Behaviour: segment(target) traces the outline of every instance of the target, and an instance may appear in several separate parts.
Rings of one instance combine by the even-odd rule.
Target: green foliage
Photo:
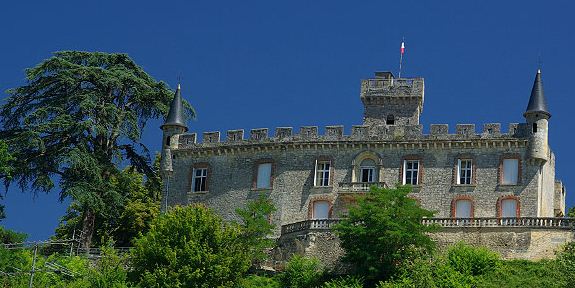
[[[433,213],[420,207],[415,200],[407,197],[411,190],[409,186],[401,186],[396,189],[380,189],[373,187],[366,195],[357,197],[357,205],[350,207],[348,217],[335,226],[335,230],[341,241],[341,245],[346,253],[343,260],[351,265],[357,274],[363,276],[369,281],[380,279],[386,279],[394,275],[402,262],[407,261],[417,255],[431,252],[434,248],[434,243],[426,233],[436,231],[435,227],[421,224],[424,217],[432,217]]]
[[[51,287],[55,288],[66,287],[89,287],[89,283],[87,279],[89,276],[89,263],[87,259],[80,257],[63,257],[56,254],[48,256],[44,256],[38,252],[33,281],[33,287]],[[7,273],[0,278],[0,287],[9,287],[20,288],[29,287],[30,273],[32,267],[33,257],[33,253],[32,249],[17,249],[9,250],[0,245],[0,271]]]
[[[573,287],[573,285],[566,285],[565,276],[562,271],[558,269],[556,261],[546,260],[537,262],[524,260],[509,260],[502,261],[500,266],[495,270],[476,278],[476,287],[494,288],[509,287],[541,287],[545,288],[564,287]]]
[[[278,282],[273,278],[263,276],[255,275],[250,275],[240,280],[240,282],[237,286],[237,288],[279,288],[281,287],[279,282]]]
[[[109,240],[113,240],[120,247],[125,247],[132,246],[132,240],[141,234],[147,232],[152,221],[160,212],[160,189],[158,184],[161,179],[144,179],[144,175],[140,174],[131,167],[128,167],[110,179],[110,184],[118,193],[121,198],[116,200],[118,202],[116,209],[112,210],[98,218],[94,224],[95,230],[94,241],[95,245],[103,245]],[[82,229],[82,220],[81,205],[77,202],[72,202],[56,230],[56,239],[71,239],[75,230],[78,231]]]
[[[9,179],[11,179],[12,167],[10,163],[11,161],[15,159],[8,151],[8,147],[6,143],[5,142],[0,140],[0,179],[4,178]],[[4,207],[3,205],[0,205],[0,220],[4,218],[5,218]],[[2,198],[2,194],[0,194],[0,201]]]
[[[324,275],[324,272],[320,265],[319,260],[315,259],[306,258],[295,254],[288,262],[283,273],[278,276],[283,288],[306,288],[319,286]]]
[[[556,258],[556,267],[558,271],[560,271],[563,280],[565,281],[566,287],[575,287],[575,242],[570,242],[565,245],[561,251],[557,253]]]
[[[270,216],[276,209],[270,200],[262,193],[257,199],[248,203],[246,208],[235,210],[242,220],[240,225],[242,233],[242,239],[244,242],[245,248],[249,250],[252,259],[252,263],[256,264],[263,260],[267,257],[266,249],[273,247],[274,243],[274,239],[267,238],[272,232],[274,225],[270,223],[269,218]]]
[[[126,259],[123,257],[118,255],[114,249],[111,241],[108,245],[101,248],[101,257],[97,262],[93,270],[88,278],[91,287],[98,288],[123,288],[128,287],[126,265]]]
[[[82,217],[85,247],[90,244],[97,219],[111,215],[123,202],[122,191],[116,190],[110,179],[121,172],[116,168],[126,162],[139,171],[153,178],[148,149],[140,142],[141,134],[147,120],[165,115],[173,94],[163,82],[157,82],[125,54],[112,54],[97,52],[62,51],[54,53],[53,57],[26,71],[28,84],[7,91],[10,95],[0,108],[1,138],[6,140],[10,148],[10,153],[19,161],[13,161],[12,178],[2,177],[6,183],[15,182],[24,190],[48,192],[55,187],[54,179],[59,180],[61,198],[71,197],[77,204]],[[188,116],[194,114],[189,104],[185,103]]]
[[[238,282],[250,266],[250,254],[243,245],[241,230],[237,224],[223,222],[221,218],[204,206],[200,205],[193,205],[184,207],[176,207],[154,220],[148,233],[137,239],[131,254],[132,278],[144,287],[224,287],[231,286]]]
[[[572,207],[568,210],[567,217],[575,217],[575,206]]]
[[[348,276],[336,278],[324,283],[321,287],[324,288],[362,288],[363,286],[363,279],[360,277],[352,275],[348,275]]]
[[[460,242],[448,250],[447,255],[448,264],[457,271],[465,275],[476,276],[485,274],[496,269],[500,261],[498,254],[483,247],[473,247]]]
[[[27,237],[26,233],[21,233],[6,229],[4,227],[0,226],[0,244],[5,244],[20,243],[25,241]]]

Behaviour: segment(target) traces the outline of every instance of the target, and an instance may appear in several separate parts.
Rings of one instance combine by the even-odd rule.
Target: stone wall
[[[556,253],[565,243],[575,240],[575,231],[568,229],[536,228],[510,227],[477,227],[455,228],[450,227],[429,235],[435,240],[440,251],[444,251],[449,247],[461,241],[476,246],[486,247],[498,253],[504,259],[523,259],[528,260],[553,259]],[[272,252],[273,260],[278,264],[286,261],[295,254],[318,258],[325,266],[340,271],[345,268],[339,261],[344,252],[339,243],[339,239],[330,230],[321,230],[317,231],[300,231],[283,235],[278,240],[278,247]]]

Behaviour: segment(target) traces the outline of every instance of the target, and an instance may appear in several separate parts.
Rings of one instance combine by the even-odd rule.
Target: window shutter
[[[316,184],[318,184],[317,180],[317,176],[318,170],[317,172],[318,166],[318,161],[316,158],[315,162],[314,177],[314,186],[319,186]]]

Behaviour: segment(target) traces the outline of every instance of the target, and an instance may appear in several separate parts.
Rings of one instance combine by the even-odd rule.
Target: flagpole
[[[402,62],[403,54],[402,52],[400,55],[399,71],[399,73],[398,78],[401,78]]]

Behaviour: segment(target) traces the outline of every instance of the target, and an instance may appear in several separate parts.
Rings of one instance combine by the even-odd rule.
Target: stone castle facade
[[[363,124],[352,127],[352,135],[344,135],[344,126],[328,126],[321,135],[316,126],[301,127],[297,133],[292,127],[277,127],[272,137],[268,129],[252,129],[247,137],[243,130],[228,130],[224,140],[220,132],[204,132],[200,142],[196,133],[189,133],[182,114],[183,110],[179,85],[163,129],[162,168],[165,186],[163,207],[200,202],[208,205],[227,219],[234,219],[236,209],[263,192],[273,201],[278,210],[269,218],[277,227],[309,219],[324,219],[344,217],[350,203],[354,201],[354,195],[365,192],[371,186],[391,187],[406,184],[414,186],[411,195],[425,208],[435,211],[438,218],[525,217],[548,217],[563,216],[565,212],[565,187],[555,176],[555,157],[548,145],[548,123],[551,116],[546,105],[540,71],[538,71],[524,117],[525,123],[511,123],[504,132],[499,123],[484,124],[479,134],[474,124],[457,124],[454,133],[449,133],[448,124],[432,124],[427,135],[419,121],[424,105],[424,78],[397,79],[389,72],[377,72],[374,78],[362,80],[360,98],[364,106]]]

